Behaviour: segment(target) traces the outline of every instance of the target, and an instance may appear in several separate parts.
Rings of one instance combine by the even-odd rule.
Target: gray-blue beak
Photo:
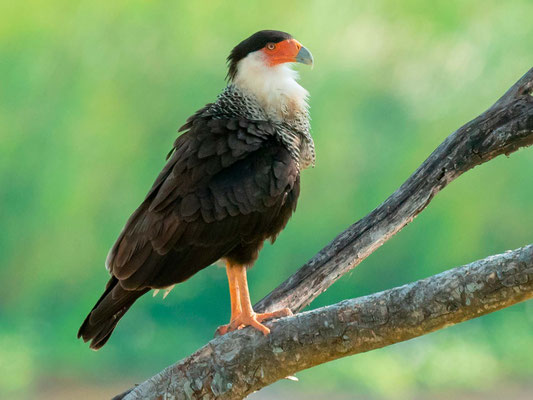
[[[314,60],[312,55],[307,48],[306,48],[302,46],[297,54],[296,59],[297,62],[312,66],[314,64]]]

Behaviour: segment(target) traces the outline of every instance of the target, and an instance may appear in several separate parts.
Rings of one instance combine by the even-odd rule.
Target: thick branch
[[[170,367],[138,386],[125,396],[125,400],[166,398],[187,399],[239,399],[278,380],[307,368],[339,358],[375,349],[406,340],[498,310],[533,297],[533,244],[520,249],[491,257],[403,286],[278,320],[271,327],[271,334],[266,337],[251,328],[233,332],[213,340],[194,354]]]
[[[533,144],[533,67],[495,103],[490,109],[449,136],[408,179],[402,186],[398,189],[381,205],[342,233],[295,273],[256,305],[254,309],[261,312],[288,307],[295,312],[301,310],[342,276],[357,265],[410,222],[427,206],[435,195],[451,182],[465,172],[502,154],[508,155],[522,147]]]

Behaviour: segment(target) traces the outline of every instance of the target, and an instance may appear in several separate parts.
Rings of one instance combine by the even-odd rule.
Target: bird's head
[[[290,68],[291,63],[301,63],[313,66],[313,58],[310,52],[288,33],[272,30],[263,30],[254,34],[237,45],[231,52],[227,59],[229,65],[228,80],[243,89],[251,91],[256,95],[266,108],[272,107],[280,103],[279,95],[293,99],[298,106],[306,107],[305,100],[308,94],[306,90],[296,83],[297,73]]]
[[[247,68],[242,61],[253,59],[256,65],[266,68],[276,68],[283,64],[297,62],[310,65],[313,65],[313,58],[310,52],[288,33],[272,30],[263,30],[254,34],[237,45],[231,52],[227,59],[229,65],[228,78],[233,81],[242,68]]]

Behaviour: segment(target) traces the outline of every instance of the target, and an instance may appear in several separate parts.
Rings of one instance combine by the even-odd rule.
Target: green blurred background
[[[304,172],[299,209],[274,246],[267,245],[249,276],[253,301],[259,300],[350,224],[368,213],[397,188],[448,134],[484,110],[533,65],[533,3],[529,1],[314,1],[224,2],[35,0],[0,3],[0,392],[1,398],[108,398],[196,350],[213,336],[214,328],[228,321],[230,308],[225,272],[217,267],[208,268],[174,290],[165,300],[147,295],[124,317],[107,346],[95,353],[75,337],[79,325],[100,294],[109,276],[103,267],[107,251],[161,169],[179,127],[190,114],[214,98],[225,87],[225,58],[234,45],[259,29],[278,29],[290,32],[314,53],[315,69],[300,67],[302,85],[310,91],[313,132],[317,150],[317,166]],[[531,398],[533,373],[533,306],[530,302],[402,344],[330,363],[299,374],[300,382],[280,382],[251,398],[392,398]],[[532,183],[533,149],[492,161],[466,174],[440,194],[423,214],[312,304],[316,307],[396,286],[484,257],[533,242]]]

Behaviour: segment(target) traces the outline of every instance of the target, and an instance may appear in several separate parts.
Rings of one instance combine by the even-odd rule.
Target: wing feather
[[[288,151],[275,139],[273,126],[267,122],[256,122],[235,118],[217,119],[198,111],[179,131],[185,131],[175,142],[167,163],[157,178],[144,201],[131,217],[109,254],[107,264],[110,271],[124,288],[131,290],[141,290],[147,287],[167,286],[182,281],[226,254],[241,243],[251,243],[278,234],[266,228],[279,213],[288,193],[292,191],[298,179],[298,168]]]

